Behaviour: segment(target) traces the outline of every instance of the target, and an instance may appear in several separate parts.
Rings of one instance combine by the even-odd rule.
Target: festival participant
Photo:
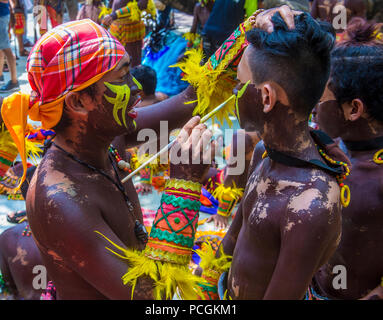
[[[359,17],[366,18],[366,4],[364,0],[345,0],[341,1],[335,0],[314,0],[312,6],[311,10],[311,14],[315,19],[319,19],[330,23],[336,28],[334,24],[335,18],[340,15],[340,10],[333,10],[339,5],[344,7],[347,11],[347,17],[346,24],[354,17]],[[335,31],[339,32],[343,32],[345,30],[340,28]]]
[[[352,196],[350,206],[342,210],[342,237],[338,248],[327,263],[316,273],[310,293],[314,299],[319,296],[330,299],[358,299],[362,298],[383,299],[383,289],[381,281],[383,274],[383,259],[382,254],[383,246],[381,241],[383,220],[382,213],[383,206],[382,185],[383,163],[382,159],[383,145],[383,95],[381,91],[383,75],[383,42],[375,38],[378,25],[366,22],[359,18],[351,22],[346,32],[348,40],[338,45],[332,52],[331,75],[325,91],[317,108],[317,119],[321,129],[333,137],[341,137],[351,158],[353,169],[348,181]],[[345,277],[342,288],[333,287],[333,281],[338,272],[333,272],[336,266],[344,266]]]
[[[12,51],[9,38],[8,29],[9,24],[10,20],[9,0],[1,0],[0,3],[0,81],[4,81],[3,69],[4,65],[4,55],[7,59],[11,76],[11,80],[6,84],[0,88],[0,93],[9,93],[16,90],[20,90],[18,79],[17,77],[16,60],[15,56]]]
[[[40,36],[47,32],[48,28],[48,15],[50,20],[52,28],[53,28],[59,25],[63,22],[63,6],[62,0],[34,0],[34,6],[40,6],[40,10],[36,10],[36,14],[40,14],[40,18],[38,21],[40,32]]]
[[[324,142],[323,134],[310,132],[308,125],[309,114],[323,93],[330,72],[330,52],[335,40],[328,24],[318,23],[307,12],[295,16],[295,27],[288,26],[277,13],[272,18],[273,26],[269,32],[257,29],[248,32],[247,39],[250,44],[245,51],[238,68],[238,79],[244,84],[250,82],[238,105],[240,125],[247,130],[257,131],[262,139],[254,151],[244,196],[234,219],[217,255],[218,259],[209,264],[202,261],[200,265],[204,270],[202,276],[210,281],[212,293],[218,291],[220,298],[243,299],[302,299],[315,273],[333,254],[339,242],[341,233],[341,196],[337,178],[341,181],[348,174],[345,154],[340,162],[330,159],[324,149],[329,140]],[[230,273],[224,273],[219,280],[219,275],[226,270]]]
[[[157,80],[157,75],[154,69],[148,66],[144,65],[140,65],[132,68],[131,72],[132,74],[142,86],[142,90],[140,94],[141,100],[137,106],[138,107],[143,107],[154,104],[163,100],[164,100],[162,95],[160,100],[156,94]]]
[[[13,27],[14,33],[17,39],[19,52],[19,55],[24,57],[29,55],[29,51],[24,48],[24,36],[26,29],[25,27],[26,23],[25,10],[24,6],[24,2],[19,0],[10,0],[11,15],[14,17],[10,20],[13,22]]]
[[[145,25],[140,14],[142,10],[151,10],[151,14],[155,16],[155,7],[152,0],[114,0],[112,8],[112,13],[103,18],[102,24],[108,27],[110,26],[110,31],[125,47],[132,59],[132,67],[139,65],[141,62],[141,53],[143,44],[143,40],[145,36]]]
[[[214,0],[202,0],[196,4],[194,9],[193,18],[193,22],[190,31],[192,33],[196,33],[200,34],[200,33],[204,27],[204,26],[208,19],[211,11],[214,5]]]
[[[100,12],[101,14],[101,6],[103,2],[100,0],[87,0],[80,9],[76,17],[76,20],[89,19],[90,19],[99,24],[101,23]]]

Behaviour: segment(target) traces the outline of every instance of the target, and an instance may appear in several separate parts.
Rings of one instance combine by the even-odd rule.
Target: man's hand
[[[142,193],[140,194],[144,195],[152,193],[152,186],[150,184],[138,182],[135,186],[135,190],[136,188],[137,193]]]
[[[249,17],[252,23],[255,28],[261,29],[270,33],[274,31],[274,26],[271,19],[275,13],[279,12],[281,16],[286,23],[290,30],[295,28],[294,17],[296,15],[302,14],[304,12],[293,10],[287,5],[282,5],[284,6],[274,8],[267,10],[259,14],[255,17]]]
[[[189,120],[183,128],[177,138],[177,141],[170,151],[170,177],[198,182],[202,183],[214,158],[215,143],[210,141],[213,133],[207,129],[206,125],[200,123],[200,117],[196,116]]]
[[[105,27],[109,27],[113,21],[113,19],[112,15],[108,15],[104,17],[102,21],[102,25],[107,26]]]
[[[216,214],[208,218],[207,223],[214,221],[215,230],[216,229],[220,230],[222,229],[226,229],[226,228],[228,225],[228,217],[221,216],[221,215]]]

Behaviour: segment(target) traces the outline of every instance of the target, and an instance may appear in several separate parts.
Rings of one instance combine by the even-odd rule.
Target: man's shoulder
[[[341,214],[340,192],[340,188],[335,179],[333,179],[327,175],[322,173],[318,169],[313,171],[311,177],[304,182],[292,181],[291,186],[296,189],[289,198],[286,208],[286,214],[287,220],[297,219],[302,223],[317,225],[319,227],[328,226],[335,222],[339,222]]]

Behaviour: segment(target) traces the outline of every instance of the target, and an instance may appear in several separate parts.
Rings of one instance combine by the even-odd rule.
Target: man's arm
[[[232,255],[234,250],[238,235],[242,227],[243,219],[243,212],[242,203],[240,203],[237,212],[227,233],[222,241],[221,245],[223,248],[224,253],[228,255]],[[262,155],[265,150],[261,140],[256,146],[252,155],[252,158],[250,162],[246,182],[250,175],[262,160]],[[217,257],[219,257],[219,250],[217,250]],[[246,189],[245,193],[243,198],[247,197],[246,196]]]
[[[285,220],[281,225],[281,246],[278,260],[263,299],[267,300],[290,299],[302,299],[315,273],[324,262],[329,258],[336,248],[336,242],[340,232],[341,224],[341,219],[340,214],[336,209],[330,210],[316,203],[314,191],[312,197],[306,191],[305,195],[308,199],[301,199],[301,201],[311,201],[312,204],[308,210],[301,210],[297,213],[291,211],[287,212]]]
[[[197,103],[185,104],[185,103],[196,99],[194,88],[190,86],[181,93],[169,99],[160,102],[153,105],[138,109],[137,108],[136,129],[135,134],[129,133],[125,136],[125,142],[128,147],[136,146],[142,144],[142,141],[137,141],[137,135],[140,131],[142,129],[150,128],[156,132],[158,137],[159,137],[161,125],[160,121],[167,121],[169,132],[174,129],[183,127],[183,126],[192,116],[193,111]]]

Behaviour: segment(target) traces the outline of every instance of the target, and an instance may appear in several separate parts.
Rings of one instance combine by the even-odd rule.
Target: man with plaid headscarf
[[[120,181],[126,172],[119,169],[114,156],[108,151],[110,143],[116,136],[125,135],[125,140],[121,148],[116,145],[122,158],[126,160],[125,149],[126,144],[133,146],[138,144],[137,135],[141,128],[152,128],[159,134],[161,120],[168,121],[170,129],[180,127],[190,118],[195,104],[183,104],[195,98],[192,88],[160,104],[133,111],[139,99],[140,85],[130,74],[130,58],[121,44],[102,27],[88,19],[61,24],[43,35],[32,50],[27,63],[28,78],[32,89],[31,95],[17,93],[4,99],[1,111],[2,118],[18,148],[25,170],[21,182],[25,179],[26,159],[24,136],[28,115],[32,120],[40,121],[45,129],[51,128],[56,132],[56,136],[38,168],[30,184],[27,201],[28,219],[32,233],[48,271],[57,289],[58,299],[91,299],[108,298],[115,299],[130,298],[131,288],[123,284],[121,277],[127,269],[126,262],[105,251],[105,242],[94,231],[99,231],[121,246],[136,249],[144,249],[146,235],[141,231],[143,219],[137,194],[131,180],[122,185]],[[136,287],[134,298],[152,298],[150,287],[145,283]],[[125,109],[117,109],[118,105],[125,105]],[[122,99],[118,100],[122,91]]]

